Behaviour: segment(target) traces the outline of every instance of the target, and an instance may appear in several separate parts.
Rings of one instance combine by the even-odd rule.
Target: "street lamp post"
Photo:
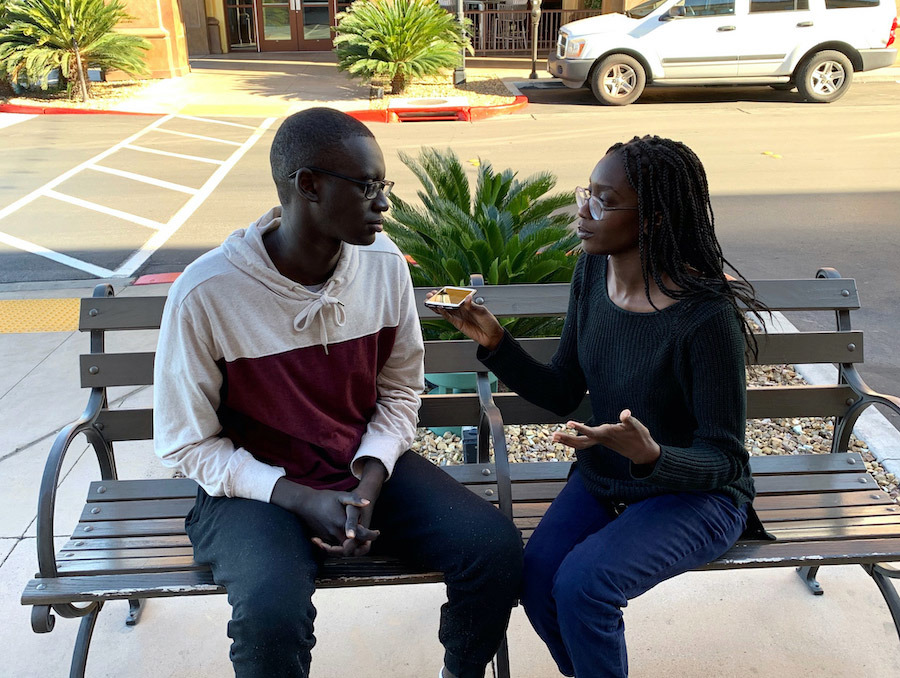
[[[460,65],[454,70],[454,85],[458,85],[466,82],[465,62],[466,56],[466,50],[464,46],[461,49]],[[461,29],[464,30],[464,11],[463,0],[457,0],[457,16]]]
[[[538,77],[536,70],[537,58],[537,51],[539,24],[541,16],[541,4],[542,0],[531,0],[531,47],[532,69],[529,79],[537,79]]]

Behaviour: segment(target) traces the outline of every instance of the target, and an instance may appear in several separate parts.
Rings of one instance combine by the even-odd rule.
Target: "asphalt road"
[[[372,126],[386,156],[388,174],[399,196],[414,200],[418,182],[398,158],[398,150],[414,154],[423,145],[454,149],[475,177],[475,160],[515,170],[522,176],[546,169],[556,174],[561,191],[582,184],[611,143],[650,132],[686,141],[707,165],[719,236],[728,259],[749,278],[812,277],[820,266],[830,266],[857,280],[864,306],[854,322],[867,332],[865,374],[877,389],[900,393],[900,272],[900,85],[893,83],[855,83],[846,97],[831,105],[802,104],[796,95],[759,88],[685,88],[649,90],[639,103],[621,109],[597,106],[588,91],[526,90],[531,103],[523,113],[474,123],[432,122]],[[246,127],[229,127],[214,121],[171,119],[160,123],[173,131],[221,139],[217,141],[151,130],[135,141],[165,152],[207,158],[207,162],[120,148],[99,161],[119,173],[83,169],[48,190],[42,189],[73,168],[115,147],[129,136],[140,134],[159,119],[109,116],[40,116],[0,130],[0,282],[90,279],[103,270],[121,273],[145,255],[130,275],[178,270],[276,202],[268,170],[268,150],[277,122],[266,129],[264,119],[233,120]],[[21,250],[21,240],[90,264],[79,268]],[[796,314],[789,318],[803,330],[828,326],[832,319]],[[140,182],[122,172],[149,176],[196,192]],[[12,212],[17,202],[40,189],[45,193]],[[190,200],[195,204],[181,224],[174,225]],[[242,155],[222,169],[239,147]],[[137,215],[139,221],[122,219],[122,213]],[[59,193],[78,198],[73,202],[59,199]],[[104,210],[84,206],[86,202],[102,205]],[[215,186],[207,185],[217,171]]]

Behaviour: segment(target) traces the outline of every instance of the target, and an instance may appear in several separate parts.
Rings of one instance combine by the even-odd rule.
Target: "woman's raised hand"
[[[475,304],[471,295],[460,307],[451,309],[430,307],[434,312],[440,315],[461,332],[489,350],[494,350],[499,344],[504,334],[504,330],[494,315],[481,304]],[[426,295],[426,300],[431,298],[438,290],[433,290]]]
[[[644,424],[634,417],[628,408],[620,412],[619,423],[590,426],[574,421],[567,422],[568,427],[575,430],[578,435],[574,436],[560,432],[553,433],[552,440],[577,449],[585,449],[597,444],[601,444],[629,459],[636,464],[653,464],[659,457],[661,452],[659,444],[655,442]]]

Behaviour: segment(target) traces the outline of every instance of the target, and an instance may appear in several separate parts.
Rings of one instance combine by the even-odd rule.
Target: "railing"
[[[513,11],[493,9],[465,10],[465,17],[472,22],[472,33],[471,37],[476,56],[486,56],[498,54],[511,55],[531,55],[531,13],[527,11]],[[542,59],[556,45],[559,28],[569,22],[600,14],[600,10],[568,10],[555,9],[542,11],[538,31],[538,52]]]

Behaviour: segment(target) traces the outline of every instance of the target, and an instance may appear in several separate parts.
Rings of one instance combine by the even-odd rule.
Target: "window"
[[[765,12],[777,12],[786,11],[809,10],[808,0],[751,0],[750,5],[750,13]]]
[[[734,0],[684,0],[678,4],[684,7],[685,17],[704,16],[734,15]]]
[[[880,5],[879,0],[825,0],[826,9],[851,8],[874,7]]]

